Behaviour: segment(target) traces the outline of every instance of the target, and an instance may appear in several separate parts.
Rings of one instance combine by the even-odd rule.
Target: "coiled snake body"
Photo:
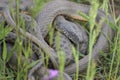
[[[82,4],[77,4],[69,1],[63,0],[65,1],[59,0],[54,0],[45,5],[45,7],[41,10],[39,14],[38,13],[37,21],[40,26],[36,29],[41,30],[43,37],[47,34],[49,30],[48,29],[48,25],[51,24],[58,15],[64,15],[75,19],[82,20],[86,20],[84,19],[77,14],[75,13],[81,12],[86,14],[87,15],[89,14],[90,6]],[[109,47],[109,43],[105,36],[108,36],[110,40],[111,40],[114,34],[114,33],[110,26],[105,22],[103,22],[102,25],[102,30],[99,35],[99,38],[97,40],[95,45],[94,46],[92,53],[92,58],[93,60],[97,60],[99,56],[99,51],[104,51]],[[103,11],[99,10],[98,11],[96,19],[98,23],[102,18],[106,18],[111,22],[113,23],[113,21],[110,15],[105,15],[105,13]],[[83,58],[79,60],[79,68],[80,68],[79,70],[80,72],[86,69],[88,62],[88,55]],[[73,64],[69,65],[69,66],[65,68],[65,72],[69,74],[71,74],[75,72],[76,70],[75,64]],[[70,32],[69,28],[68,29]]]
[[[55,63],[54,67],[55,66],[58,67],[58,65],[55,58],[56,53],[46,44],[43,38],[47,35],[49,30],[48,25],[52,24],[56,17],[60,15],[66,16],[71,18],[79,20],[83,20],[85,21],[87,20],[76,13],[80,12],[85,13],[87,15],[89,14],[90,6],[82,4],[79,4],[68,1],[64,0],[66,1],[58,0],[54,0],[46,4],[44,8],[41,10],[36,18],[38,25],[37,27],[36,25],[36,31],[38,38],[41,41],[36,41],[32,39],[32,41],[36,43],[37,44],[36,42],[38,42],[38,45],[46,52],[44,53],[48,53],[48,52],[44,50],[46,50],[50,51],[50,55],[49,53],[51,59],[53,63]],[[101,31],[97,40],[93,48],[92,53],[92,60],[96,60],[95,61],[99,58],[99,53],[100,51],[104,51],[109,47],[109,43],[107,39],[108,37],[111,41],[112,40],[114,32],[109,25],[105,22],[103,22],[102,25],[102,31]],[[87,68],[88,60],[88,55],[86,55],[86,56],[79,60],[79,70],[80,72],[86,69]],[[106,18],[111,22],[113,23],[113,21],[110,15],[106,15],[103,11],[99,10],[98,11],[96,19],[96,22],[99,22],[102,18]],[[79,37],[78,38],[78,43],[82,43],[86,43],[86,38],[83,39],[84,35],[81,36],[76,34],[80,34],[79,32],[75,32],[75,34],[72,36],[70,36],[70,34],[72,31],[67,28],[67,31],[70,31],[68,34],[69,35],[68,38],[73,37],[75,35],[76,37],[75,38]],[[65,68],[65,72],[68,74],[70,74],[75,73],[76,69],[76,64],[74,63],[70,65]],[[63,31],[65,30],[66,31],[64,28],[65,27],[62,27],[63,33],[65,33],[67,33]],[[30,38],[27,34],[26,37]],[[21,32],[21,34],[25,34],[23,33]],[[107,37],[107,38],[105,37],[106,35]],[[59,23],[59,20],[58,21]],[[8,22],[9,24],[9,21]],[[85,42],[84,41],[85,39]]]

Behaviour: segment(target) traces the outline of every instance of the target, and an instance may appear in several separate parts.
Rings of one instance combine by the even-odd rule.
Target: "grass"
[[[89,23],[90,27],[89,34],[89,46],[88,50],[89,54],[89,62],[88,67],[86,73],[79,73],[78,69],[79,69],[78,65],[78,61],[79,55],[78,55],[76,50],[73,48],[73,53],[77,67],[76,73],[77,74],[73,75],[73,80],[120,80],[120,59],[120,39],[120,17],[116,17],[114,7],[111,7],[108,0],[104,0],[100,3],[99,4],[98,0],[90,0],[92,1],[85,0],[85,2],[86,2],[92,5],[89,16]],[[30,64],[28,63],[28,59],[32,54],[33,51],[31,50],[32,46],[32,45],[31,41],[28,41],[28,44],[25,44],[23,39],[21,39],[20,35],[17,31],[17,39],[15,42],[14,46],[13,51],[9,52],[7,52],[7,47],[6,43],[5,38],[10,31],[12,30],[8,24],[8,27],[4,28],[4,22],[0,24],[0,30],[1,28],[0,35],[0,44],[4,45],[3,46],[3,50],[2,55],[0,61],[0,80],[14,80],[15,77],[16,79],[17,80],[26,80],[27,78],[28,70],[33,66],[39,62],[39,60],[36,61]],[[115,23],[114,24],[110,24],[112,28],[116,31],[113,41],[109,41],[111,42],[109,52],[100,52],[101,57],[96,65],[93,60],[93,62],[91,62],[91,59],[92,49],[100,31],[99,27],[100,25],[99,23],[96,29],[94,29],[94,25],[96,25],[95,21],[96,13],[97,15],[96,11],[98,10],[98,7],[105,11],[106,14],[110,13],[108,12],[110,9],[110,12],[113,18]],[[6,67],[6,62],[8,62],[14,50],[17,52],[18,57],[17,62],[18,62],[17,66],[18,68],[16,71],[15,69]],[[34,17],[36,16],[39,10],[41,10],[45,3],[49,1],[50,0],[36,0],[36,4],[37,4],[33,10],[30,11],[33,12],[32,15]],[[60,51],[58,56],[59,56],[60,63],[59,69],[61,74],[63,73],[64,67],[64,63],[65,59],[63,55],[64,51]],[[17,26],[16,30],[19,29],[19,28],[22,23],[23,28],[25,27],[24,22],[22,19],[21,21],[19,15],[17,15]],[[23,53],[25,57],[25,61],[24,63],[21,61],[23,56],[22,57]],[[84,0],[74,0],[76,2],[80,2],[78,3],[84,2]],[[112,0],[112,5],[114,5],[114,1]],[[51,38],[50,40],[50,44],[52,44]],[[19,2],[17,2],[17,3],[19,7]],[[52,36],[53,33],[49,34]],[[59,42],[59,36],[57,39],[58,39]],[[19,13],[18,9],[17,12],[18,13]],[[49,63],[47,62],[46,62],[47,64]],[[46,67],[48,66],[46,65],[45,65]]]

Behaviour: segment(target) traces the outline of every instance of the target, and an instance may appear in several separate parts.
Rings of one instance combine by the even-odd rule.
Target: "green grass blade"
[[[2,57],[4,61],[6,61],[7,55],[7,50],[6,43],[7,42],[3,41],[3,50]]]

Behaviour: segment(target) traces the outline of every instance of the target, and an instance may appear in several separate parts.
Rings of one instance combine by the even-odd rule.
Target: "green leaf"
[[[115,25],[115,23],[108,21],[107,20],[107,24],[113,29],[116,30],[117,28],[120,29],[116,26],[118,25]]]
[[[7,42],[3,41],[3,52],[2,57],[5,62],[6,60],[7,54],[7,50],[6,43]]]
[[[34,66],[42,60],[38,60],[36,61],[35,61],[30,64],[26,66],[25,70],[32,68]]]
[[[1,29],[0,34],[0,40],[1,40],[7,36],[8,34],[12,29],[12,28],[8,26],[9,27],[3,28],[1,25],[0,27],[0,31]]]
[[[16,43],[13,48],[12,48],[10,52],[8,52],[7,58],[6,62],[8,62],[11,58],[13,55],[15,50],[18,45]]]
[[[82,12],[78,12],[79,15],[88,20],[89,20],[89,16]]]

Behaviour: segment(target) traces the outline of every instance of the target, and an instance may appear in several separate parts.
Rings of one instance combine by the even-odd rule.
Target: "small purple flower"
[[[60,71],[56,70],[49,69],[48,72],[49,70],[49,75],[45,78],[43,79],[45,80],[49,80],[55,77],[60,73],[58,72]]]

